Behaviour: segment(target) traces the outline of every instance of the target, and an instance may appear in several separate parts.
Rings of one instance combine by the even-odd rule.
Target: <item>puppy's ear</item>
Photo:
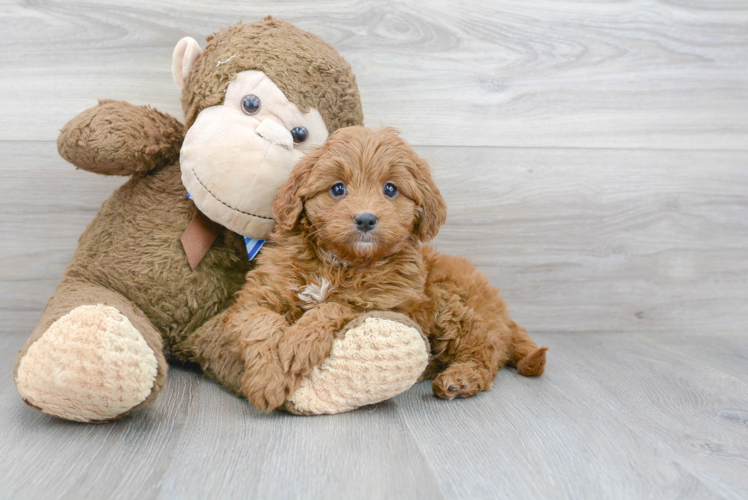
[[[320,157],[323,149],[319,147],[303,157],[294,167],[289,177],[283,186],[279,190],[275,201],[272,207],[273,216],[276,221],[276,229],[283,230],[290,230],[296,225],[303,209],[303,191],[308,181],[313,166]]]
[[[447,210],[445,202],[433,179],[431,169],[427,161],[415,155],[416,169],[414,173],[417,182],[421,192],[420,200],[417,207],[418,219],[414,231],[422,242],[428,242],[436,236],[441,226],[446,220],[447,214]]]

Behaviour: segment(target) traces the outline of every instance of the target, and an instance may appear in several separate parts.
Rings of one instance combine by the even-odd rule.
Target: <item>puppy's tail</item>
[[[519,374],[528,377],[539,376],[543,374],[546,362],[546,347],[538,348],[537,344],[528,336],[525,329],[515,324],[513,327],[513,340],[511,348],[512,352],[509,360],[509,364],[515,366]]]

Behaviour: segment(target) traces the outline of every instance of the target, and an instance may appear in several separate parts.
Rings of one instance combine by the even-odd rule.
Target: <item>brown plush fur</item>
[[[420,244],[433,238],[446,217],[446,206],[432,179],[429,166],[393,130],[354,127],[338,130],[327,142],[306,156],[294,169],[272,208],[279,224],[227,316],[225,330],[240,338],[246,367],[242,388],[248,399],[260,409],[277,409],[299,386],[301,379],[328,355],[336,332],[346,323],[369,311],[394,311],[412,318],[429,337],[433,356],[425,376],[433,379],[433,393],[442,398],[466,397],[489,388],[499,368],[507,364],[516,365],[521,375],[533,376],[542,374],[546,355],[509,316],[497,292],[470,262],[460,258],[444,256]],[[366,233],[358,229],[352,218],[366,212],[377,216],[376,228]],[[332,197],[330,187],[342,181],[347,189],[345,197]],[[394,197],[386,197],[382,188],[392,182],[400,192]]]
[[[302,112],[308,112],[310,108],[316,108],[322,116],[330,133],[338,128],[363,124],[363,115],[355,76],[347,62],[328,44],[318,37],[281,20],[269,17],[261,21],[249,24],[240,23],[229,27],[207,38],[208,44],[189,74],[182,100],[185,111],[186,123],[188,129],[203,109],[223,103],[227,87],[239,72],[251,70],[262,70],[279,88],[290,101],[298,106]],[[193,79],[199,81],[198,85],[192,84]]]
[[[184,126],[172,117],[147,106],[138,107],[121,101],[107,100],[100,100],[98,106],[85,111],[64,126],[58,138],[58,150],[61,156],[80,168],[88,171],[109,175],[143,175],[158,167],[177,161],[184,136]]]
[[[143,335],[158,360],[158,374],[149,401],[154,399],[163,386],[167,370],[166,359],[199,363],[206,372],[238,394],[244,368],[238,338],[220,334],[221,320],[251,266],[241,236],[224,228],[194,273],[190,268],[179,237],[197,212],[193,202],[186,197],[177,160],[184,130],[176,120],[147,107],[136,107],[120,101],[101,101],[99,105],[82,113],[63,127],[57,144],[62,157],[80,168],[99,173],[134,176],[107,200],[79,240],[79,245],[62,281],[47,306],[39,324],[19,354],[14,369],[16,377],[21,359],[53,322],[79,305],[106,304],[118,308]],[[227,85],[238,70],[265,69],[292,101],[317,108],[326,119],[331,134],[340,123],[362,122],[358,92],[349,66],[328,44],[288,23],[266,20],[258,23],[237,25],[216,33],[186,83],[184,104],[189,126],[200,109],[220,103]],[[262,56],[246,68],[244,56],[254,51],[253,37],[261,38]],[[226,59],[223,54],[243,55],[215,72],[215,58]],[[307,43],[294,48],[274,42],[284,38]],[[322,92],[321,87],[337,78],[343,83]],[[315,67],[308,61],[322,61]]]

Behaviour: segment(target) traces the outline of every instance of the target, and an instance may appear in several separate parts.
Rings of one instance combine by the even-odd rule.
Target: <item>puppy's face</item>
[[[417,216],[415,198],[418,187],[407,163],[412,161],[408,152],[378,140],[352,146],[346,143],[344,148],[334,148],[316,163],[307,185],[312,193],[304,203],[307,218],[314,228],[318,243],[344,260],[372,259],[401,250],[412,234]]]
[[[432,179],[429,166],[393,130],[384,128],[373,131],[363,127],[351,127],[338,131],[322,146],[305,157],[295,168],[288,182],[280,191],[274,210],[280,229],[293,227],[303,211],[319,246],[345,261],[362,261],[371,260],[400,251],[409,241],[432,239],[447,216],[444,202]]]

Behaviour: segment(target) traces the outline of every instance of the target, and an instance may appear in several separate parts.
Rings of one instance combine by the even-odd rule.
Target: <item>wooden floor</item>
[[[748,4],[742,0],[615,1],[519,0],[384,2],[377,0],[234,1],[162,0],[10,0],[0,5],[0,388],[0,499],[94,498],[748,498]],[[512,371],[501,372],[492,390],[469,400],[446,402],[434,399],[425,383],[391,401],[340,416],[309,418],[260,414],[201,375],[175,366],[156,404],[128,419],[99,427],[52,420],[22,404],[12,381],[12,362],[59,281],[81,233],[106,198],[123,180],[77,171],[58,157],[54,140],[65,122],[103,97],[150,105],[182,119],[179,97],[170,76],[172,46],[183,36],[203,37],[231,23],[257,20],[271,13],[324,37],[348,59],[357,75],[368,126],[394,125],[432,165],[450,210],[448,220],[435,242],[439,250],[472,258],[503,291],[515,319],[551,351],[545,376],[526,380]]]
[[[75,424],[54,419],[21,405],[7,369],[0,379],[0,498],[324,498],[329,499],[370,498],[574,498],[745,498],[748,491],[748,338],[744,335],[625,334],[539,334],[538,341],[551,347],[549,370],[541,379],[526,379],[511,370],[501,371],[492,390],[473,398],[448,402],[434,398],[426,382],[390,401],[338,416],[300,417],[281,414],[263,415],[210,380],[180,368],[170,370],[167,386],[154,405],[126,420],[104,425]],[[24,337],[16,335],[1,337],[0,362],[9,366]]]

